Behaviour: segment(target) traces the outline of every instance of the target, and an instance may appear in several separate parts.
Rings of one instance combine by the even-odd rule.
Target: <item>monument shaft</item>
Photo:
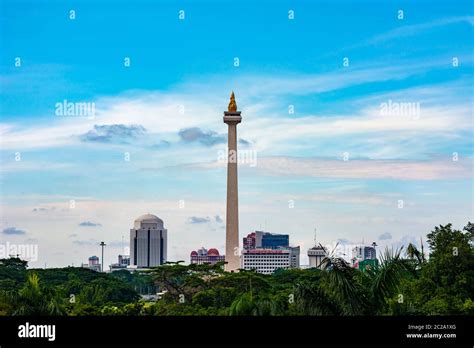
[[[224,123],[228,124],[228,151],[227,174],[227,194],[226,217],[226,250],[225,259],[226,263],[225,268],[226,271],[236,271],[240,268],[239,245],[239,226],[238,203],[238,171],[237,167],[238,163],[237,156],[237,124],[241,122],[241,113],[234,110],[228,112],[224,112]]]

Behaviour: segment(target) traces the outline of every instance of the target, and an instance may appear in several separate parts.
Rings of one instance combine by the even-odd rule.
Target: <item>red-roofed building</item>
[[[225,256],[224,255],[220,255],[218,250],[214,248],[211,248],[208,250],[202,247],[202,248],[196,251],[192,251],[190,255],[190,263],[193,264],[214,264],[225,260]]]

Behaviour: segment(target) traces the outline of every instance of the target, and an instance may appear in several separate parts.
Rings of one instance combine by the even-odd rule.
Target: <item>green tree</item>
[[[11,315],[26,315],[30,316],[35,315],[41,316],[48,315],[65,315],[65,310],[63,302],[61,298],[57,297],[51,289],[47,289],[40,286],[40,281],[38,275],[35,273],[30,273],[24,286],[17,292],[13,292],[8,294],[12,310]]]
[[[324,258],[322,263],[321,284],[321,292],[325,294],[335,301],[337,302],[342,315],[359,315],[363,314],[365,302],[364,301],[364,296],[366,292],[362,288],[360,282],[357,281],[357,275],[361,273],[361,272],[351,267],[344,259],[332,256]]]
[[[395,251],[386,249],[380,258],[378,264],[374,267],[360,273],[360,278],[365,278],[364,281],[367,291],[365,291],[366,301],[368,308],[366,314],[377,315],[381,315],[387,313],[389,305],[389,299],[400,294],[401,284],[404,279],[410,276],[410,269],[409,264],[405,260],[401,258],[401,254],[403,247]]]
[[[12,258],[0,259],[0,265],[4,266],[6,269],[10,270],[25,271],[27,268],[27,261],[21,260],[20,258],[16,257],[10,257]]]
[[[422,267],[420,279],[416,283],[417,302],[425,314],[439,315],[460,314],[474,314],[472,303],[474,296],[474,250],[472,245],[473,235],[473,225],[469,222],[462,231],[453,229],[451,224],[438,226],[426,236],[430,249],[429,261]]]
[[[211,265],[207,264],[200,265],[194,264],[188,266],[180,264],[184,261],[180,261],[176,262],[170,262],[155,268],[150,272],[153,279],[160,289],[167,292],[166,297],[171,297],[175,300],[180,299],[180,296],[184,296],[185,301],[188,302],[192,301],[193,295],[200,291],[209,288],[212,279],[218,277],[223,273],[222,264]]]
[[[316,284],[307,282],[302,282],[295,285],[294,293],[295,299],[295,304],[291,308],[290,314],[295,315],[307,315],[311,316],[315,315],[319,316],[330,315],[340,315],[344,313],[344,307],[337,301],[333,295],[325,290],[325,287],[321,287],[320,284]]]

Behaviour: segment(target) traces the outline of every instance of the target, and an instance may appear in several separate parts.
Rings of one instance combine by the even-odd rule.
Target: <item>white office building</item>
[[[134,222],[134,226],[130,231],[130,267],[135,268],[147,268],[159,266],[167,261],[167,231],[164,227],[163,221],[155,215],[150,214],[146,214],[137,218]]]
[[[312,268],[321,268],[321,266],[323,259],[327,256],[327,252],[325,248],[320,244],[308,249],[309,267]]]
[[[241,268],[247,270],[255,270],[259,273],[266,274],[271,274],[276,270],[281,268],[285,269],[292,268],[299,268],[300,251],[300,247],[287,247],[289,248],[269,249],[246,249],[242,250],[241,259]]]
[[[126,269],[130,266],[130,255],[118,255],[118,262],[110,265],[110,270],[111,272],[119,270]]]

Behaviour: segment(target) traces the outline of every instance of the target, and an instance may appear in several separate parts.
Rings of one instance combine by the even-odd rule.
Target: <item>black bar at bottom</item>
[[[343,345],[357,346],[362,345],[391,345],[428,346],[443,345],[472,347],[474,322],[473,316],[429,317],[150,317],[138,316],[136,317],[0,317],[0,347],[5,348],[14,346],[39,345],[129,345],[133,347],[146,344],[159,344],[168,346],[191,345],[226,345],[226,343],[250,345],[287,345],[292,348],[296,344],[320,344],[332,346]],[[34,325],[55,325],[54,341],[49,337],[35,338],[18,336],[22,324],[24,328]],[[45,327],[36,330],[35,326],[33,332],[46,332]]]

